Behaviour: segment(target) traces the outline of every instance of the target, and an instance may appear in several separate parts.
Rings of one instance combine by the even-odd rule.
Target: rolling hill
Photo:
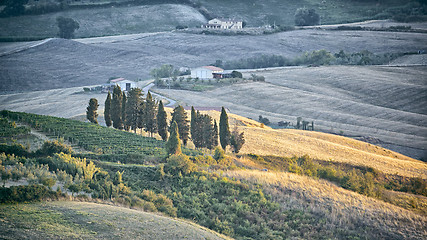
[[[172,32],[164,33],[151,33],[123,36],[86,39],[77,40],[51,39],[31,45],[27,43],[0,43],[0,92],[16,92],[92,85],[106,82],[109,78],[118,76],[133,80],[148,78],[150,70],[163,64],[171,64],[177,67],[193,67],[210,64],[219,59],[225,61],[257,56],[263,54],[270,55],[275,54],[291,58],[302,54],[307,51],[325,49],[333,52],[337,52],[343,49],[347,52],[358,52],[364,50],[368,50],[374,53],[385,53],[412,52],[424,48],[427,44],[424,34],[413,33],[356,31],[300,30],[269,35],[255,36],[218,36]]]
[[[425,76],[427,70],[426,66],[404,67],[376,66],[328,66],[324,67],[303,68],[297,67],[262,70],[246,73],[246,77],[251,73],[266,76],[266,82],[257,82],[233,85],[199,93],[176,90],[158,90],[189,105],[202,106],[225,106],[233,113],[257,120],[259,115],[266,117],[274,124],[280,121],[289,121],[296,124],[296,118],[301,117],[306,120],[315,122],[315,129],[326,132],[361,138],[370,136],[379,139],[378,144],[416,158],[425,157],[427,128],[425,123],[426,111],[426,80],[420,76]]]
[[[0,206],[1,211],[0,216],[0,238],[5,239],[116,239],[226,239],[230,239],[212,231],[192,223],[177,219],[169,218],[146,212],[121,207],[102,204],[83,202],[79,202],[57,201],[58,202],[51,202],[11,205],[4,205]]]
[[[60,16],[68,17],[74,19],[79,23],[80,27],[75,34],[76,38],[83,37],[87,37],[117,35],[167,31],[173,30],[179,25],[193,27],[199,26],[206,22],[206,18],[195,9],[186,5],[170,4],[161,4],[159,5],[125,6],[104,8],[77,9],[39,15],[33,15],[4,18],[0,18],[0,38],[17,37],[24,37],[43,38],[56,37],[58,33],[58,28],[56,24],[56,18]]]

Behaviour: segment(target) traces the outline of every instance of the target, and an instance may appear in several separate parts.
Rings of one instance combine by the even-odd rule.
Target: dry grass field
[[[323,180],[315,180],[307,177],[289,173],[281,173],[241,170],[225,172],[225,175],[243,181],[248,181],[253,183],[262,184],[267,193],[271,194],[276,202],[280,204],[284,210],[292,209],[311,210],[327,217],[324,224],[326,224],[333,228],[337,227],[350,230],[357,229],[367,229],[381,236],[386,239],[425,239],[427,235],[425,227],[427,223],[426,217],[390,204],[349,191]]]
[[[192,223],[177,219],[174,219],[136,210],[126,208],[101,204],[81,202],[69,202],[60,201],[56,202],[50,202],[26,204],[4,205],[0,205],[0,238],[5,239],[160,239],[230,239],[212,231]]]

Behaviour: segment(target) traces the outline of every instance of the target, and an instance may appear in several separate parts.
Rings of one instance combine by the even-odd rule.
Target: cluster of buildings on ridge
[[[212,29],[219,29],[228,30],[226,29],[233,30],[238,30],[243,28],[243,21],[239,20],[232,19],[228,18],[216,18],[209,20],[207,24],[202,25],[201,28]]]

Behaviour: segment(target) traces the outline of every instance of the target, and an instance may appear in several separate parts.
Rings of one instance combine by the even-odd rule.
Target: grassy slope
[[[0,205],[0,238],[9,239],[185,239],[227,239],[214,232],[201,227],[195,224],[135,210],[119,207],[101,204],[78,202],[53,202],[26,204],[6,205]]]
[[[244,131],[246,143],[241,150],[241,153],[252,153],[261,155],[294,156],[301,156],[306,154],[313,158],[347,163],[358,166],[365,166],[372,167],[389,174],[397,174],[402,176],[427,178],[427,164],[421,161],[413,159],[393,151],[364,142],[341,136],[326,133],[288,129],[284,130],[278,130],[268,127],[260,128],[256,121],[233,114],[229,114],[231,130],[236,123],[240,131]],[[219,117],[220,113],[216,111],[210,111],[205,113],[207,113],[219,121]]]
[[[56,37],[58,30],[56,23],[56,17],[61,16],[70,17],[79,22],[80,28],[75,32],[76,37],[84,37],[114,35],[164,31],[174,30],[177,25],[181,25],[195,27],[203,23],[207,20],[196,10],[184,5],[166,4],[164,5],[156,5],[123,7],[86,9],[68,11],[38,15],[22,16],[7,18],[0,18],[0,37]]]
[[[367,225],[370,230],[375,229],[388,235],[383,238],[407,238],[422,239],[426,237],[426,232],[423,230],[427,221],[426,216],[419,215],[395,206],[345,190],[326,181],[313,179],[289,173],[281,173],[254,171],[233,171],[224,173],[229,177],[233,177],[239,180],[247,181],[263,185],[267,193],[271,194],[274,200],[280,203],[284,210],[292,209],[311,210],[321,215],[328,216],[324,223],[331,226],[337,226],[347,230],[359,230]]]
[[[294,25],[294,15],[297,8],[305,7],[315,9],[317,13],[321,16],[321,23],[326,24],[352,22],[369,19],[373,19],[374,15],[389,7],[401,6],[407,3],[408,1],[391,0],[383,1],[379,4],[375,1],[327,0],[329,1],[309,0],[298,1],[286,0],[266,0],[262,1],[250,0],[244,1],[222,0],[201,0],[202,5],[215,15],[223,17],[235,17],[240,18],[247,22],[249,26],[258,26],[268,24]]]

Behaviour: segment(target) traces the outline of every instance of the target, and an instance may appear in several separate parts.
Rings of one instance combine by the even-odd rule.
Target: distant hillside
[[[79,202],[60,202],[51,202],[27,204],[7,205],[0,206],[0,238],[5,239],[160,239],[229,239],[212,231],[195,224],[150,213],[130,209],[126,208],[102,204]]]
[[[366,50],[376,53],[412,52],[424,48],[427,44],[424,34],[414,33],[379,32],[365,31],[334,31],[312,30],[300,30],[269,35],[257,36],[220,36],[180,33],[149,33],[123,36],[83,39],[76,41],[60,39],[52,39],[28,50],[28,43],[0,43],[0,92],[41,90],[57,88],[90,85],[104,83],[111,77],[120,76],[133,80],[150,78],[150,70],[163,64],[171,64],[177,67],[195,67],[213,63],[218,59],[226,61],[256,56],[263,54],[270,55],[274,54],[292,58],[300,55],[307,51],[325,49],[334,53],[343,50],[350,53]]]
[[[132,6],[86,9],[76,9],[67,11],[43,14],[41,15],[28,15],[5,18],[0,18],[0,38],[21,37],[44,38],[57,36],[58,30],[56,19],[59,16],[69,17],[74,19],[79,23],[80,27],[75,33],[76,38],[85,37],[116,35],[151,32],[168,31],[173,30],[179,25],[192,27],[199,26],[206,21],[205,17],[192,7],[184,5],[172,4],[159,4],[161,5]]]
[[[248,26],[277,25],[294,25],[294,17],[296,9],[304,7],[314,9],[320,16],[321,20],[321,24],[330,24],[352,22],[362,21],[372,19],[380,19],[391,18],[397,15],[410,13],[411,9],[419,7],[418,1],[405,1],[399,0],[377,1],[370,0],[366,1],[350,0],[333,0],[321,1],[305,0],[301,1],[287,0],[265,0],[261,1],[253,0],[238,1],[222,0],[200,0],[201,4],[208,9],[212,15],[226,17],[234,17],[242,19],[248,23]]]

